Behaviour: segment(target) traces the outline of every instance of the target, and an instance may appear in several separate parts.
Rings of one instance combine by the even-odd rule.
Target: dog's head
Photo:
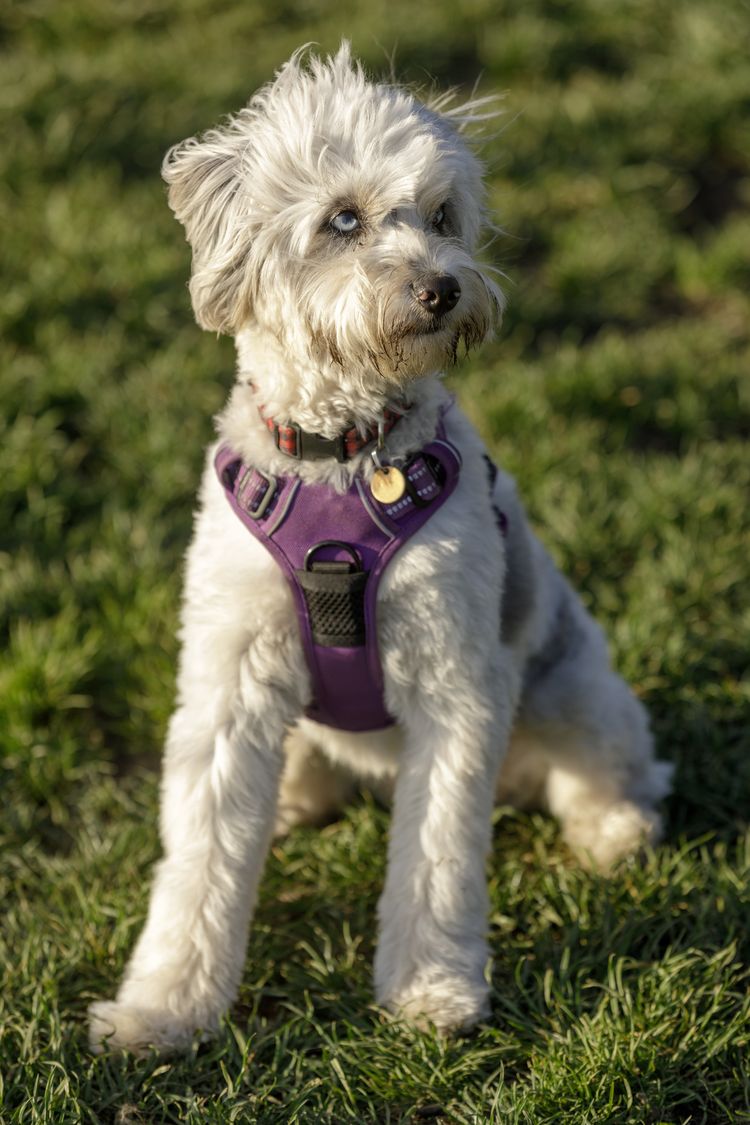
[[[344,43],[336,55],[324,61],[312,55],[304,66],[299,51],[228,124],[172,148],[163,162],[170,205],[184,226],[193,251],[192,299],[196,318],[203,327],[235,335],[250,325],[272,334],[300,363],[338,366],[400,382],[439,369],[454,357],[460,341],[469,347],[487,336],[502,305],[501,293],[473,257],[482,222],[481,168],[457,127],[464,118],[421,103],[404,88],[369,82]]]

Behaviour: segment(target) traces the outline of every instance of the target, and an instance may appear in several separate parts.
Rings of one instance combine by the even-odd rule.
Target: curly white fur
[[[351,776],[365,774],[394,794],[388,873],[380,904],[375,989],[381,1005],[444,1029],[470,1025],[487,1012],[485,866],[495,785],[502,800],[545,803],[560,820],[565,837],[586,859],[604,868],[659,836],[655,804],[668,790],[669,768],[654,761],[645,711],[610,668],[602,635],[530,532],[509,477],[498,474],[493,502],[508,516],[509,533],[502,539],[493,514],[482,443],[455,406],[447,414],[448,437],[461,449],[464,466],[455,494],[395,558],[379,588],[378,629],[387,704],[398,725],[383,733],[350,735],[302,718],[311,690],[289,589],[277,564],[231,513],[208,460],[186,578],[178,702],[166,744],[161,825],[165,856],[157,867],[148,917],[115,1001],[91,1006],[93,1048],[183,1048],[197,1031],[212,1033],[237,992],[254,900],[272,832],[328,814],[345,797]],[[388,438],[391,455],[417,449],[433,436],[438,410],[448,401],[437,376],[458,350],[486,338],[502,306],[502,295],[474,253],[483,221],[481,168],[459,130],[482,106],[445,110],[445,99],[427,107],[405,89],[369,82],[344,45],[334,58],[304,60],[299,53],[229,123],[171,149],[163,167],[171,204],[193,248],[192,301],[200,325],[237,336],[238,382],[219,424],[220,436],[257,468],[346,487],[353,475],[372,473],[366,453],[348,462],[292,462],[276,450],[257,409],[331,438],[351,423],[369,427],[393,397],[407,390],[413,407]],[[457,307],[431,321],[414,295],[419,277],[450,273],[461,286]],[[360,221],[354,238],[342,238],[330,220],[347,209]]]

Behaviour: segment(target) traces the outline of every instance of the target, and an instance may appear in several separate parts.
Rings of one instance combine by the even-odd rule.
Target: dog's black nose
[[[447,274],[424,275],[412,284],[417,299],[424,308],[435,315],[441,315],[453,309],[459,301],[461,293],[460,285],[454,276]]]

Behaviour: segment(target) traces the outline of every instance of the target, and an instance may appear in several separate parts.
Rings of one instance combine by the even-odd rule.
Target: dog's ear
[[[162,174],[169,187],[169,205],[185,228],[187,239],[193,250],[193,263],[190,291],[196,320],[204,329],[230,334],[236,333],[251,312],[251,284],[249,262],[251,247],[251,227],[249,202],[245,188],[246,171],[243,167],[248,146],[248,136],[241,119],[237,116],[226,127],[212,130],[200,137],[193,137],[171,148],[163,159]]]

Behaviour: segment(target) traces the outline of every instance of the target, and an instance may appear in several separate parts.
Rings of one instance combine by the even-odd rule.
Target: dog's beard
[[[368,286],[364,294],[354,294],[349,302],[340,304],[339,315],[331,322],[323,323],[312,315],[307,319],[311,358],[333,365],[350,376],[389,382],[401,386],[416,378],[438,371],[456,362],[459,355],[480,344],[490,333],[499,310],[499,296],[478,270],[463,268],[460,273],[461,299],[455,308],[439,317],[419,308],[407,284],[384,286],[380,293],[376,285]]]
[[[460,319],[445,317],[424,325],[407,321],[393,326],[393,330],[381,339],[379,348],[375,356],[378,369],[383,376],[400,384],[455,363],[462,345],[467,351],[484,339],[489,326],[472,317]]]

